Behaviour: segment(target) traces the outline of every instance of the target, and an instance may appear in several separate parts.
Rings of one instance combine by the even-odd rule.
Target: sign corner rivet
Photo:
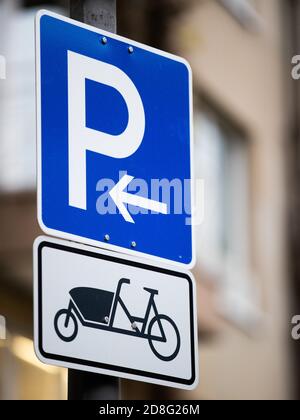
[[[134,51],[134,48],[131,46],[128,47],[128,51],[131,55]]]
[[[107,44],[108,41],[106,37],[102,37],[102,43],[103,45]]]
[[[137,244],[135,241],[132,241],[131,243],[131,247],[134,248],[136,248]]]
[[[110,237],[107,233],[104,237],[104,238],[106,242],[110,241]]]

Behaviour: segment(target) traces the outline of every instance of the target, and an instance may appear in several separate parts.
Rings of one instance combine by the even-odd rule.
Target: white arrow
[[[128,175],[124,175],[122,179],[113,187],[109,194],[119,210],[122,215],[127,222],[131,223],[135,223],[133,219],[127,209],[126,204],[128,204],[163,214],[167,214],[168,212],[167,204],[141,197],[137,195],[131,194],[124,191],[130,183],[134,178],[134,177]]]

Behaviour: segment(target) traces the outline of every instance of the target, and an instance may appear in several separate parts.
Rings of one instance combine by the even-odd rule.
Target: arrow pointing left
[[[168,214],[168,209],[167,204],[163,203],[136,195],[124,191],[132,181],[134,177],[128,175],[124,175],[122,179],[112,188],[109,194],[127,223],[135,223],[126,206],[128,204],[138,207],[142,208],[159,213],[164,214]]]

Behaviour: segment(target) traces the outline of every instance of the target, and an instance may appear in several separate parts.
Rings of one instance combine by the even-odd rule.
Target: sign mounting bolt
[[[105,45],[106,45],[108,41],[106,37],[102,37],[102,44]]]
[[[108,242],[110,241],[110,237],[107,233],[104,237],[105,241]]]
[[[134,48],[131,46],[128,47],[128,51],[131,55],[134,51]]]
[[[131,247],[134,248],[138,247],[137,246],[137,243],[134,241],[131,242]]]

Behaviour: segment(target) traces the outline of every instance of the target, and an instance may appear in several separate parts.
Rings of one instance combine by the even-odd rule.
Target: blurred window
[[[30,1],[2,0],[0,4],[0,55],[6,58],[6,80],[0,80],[0,192],[6,192],[13,193],[18,192],[35,190],[36,164],[35,102],[35,60],[34,37],[34,21],[39,2]],[[52,5],[53,1],[49,2],[45,1],[47,8],[53,9]],[[29,7],[33,5],[37,7]]]
[[[220,296],[219,310],[233,320],[244,325],[254,321],[257,317],[256,303],[257,299],[255,286],[251,266],[249,224],[250,198],[249,151],[246,138],[228,122],[211,109],[195,109],[195,155],[196,177],[204,180],[205,196],[204,222],[197,229],[197,256],[200,267],[210,274],[219,286]]]
[[[34,39],[34,17],[35,11],[31,9],[24,10],[15,8],[5,2],[0,4],[0,24],[1,28],[0,51],[6,58],[6,81],[0,81],[0,190],[7,192],[14,192],[33,189],[35,185],[35,105],[34,94],[35,90]]]

